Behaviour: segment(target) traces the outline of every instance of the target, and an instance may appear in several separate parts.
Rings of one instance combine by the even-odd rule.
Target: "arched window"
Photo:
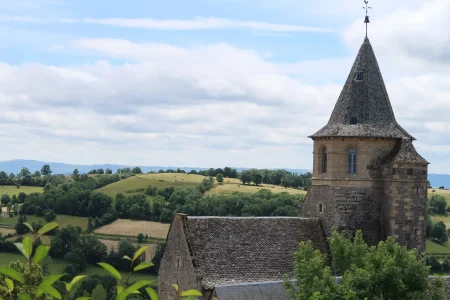
[[[357,153],[356,148],[352,148],[348,149],[348,156],[347,169],[347,173],[350,174],[355,174],[357,169]]]
[[[326,173],[327,171],[327,149],[325,146],[322,151],[322,173]]]

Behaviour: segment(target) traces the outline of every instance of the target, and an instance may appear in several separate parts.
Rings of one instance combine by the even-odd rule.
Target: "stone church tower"
[[[427,174],[428,162],[417,153],[412,143],[415,139],[397,123],[393,111],[374,52],[367,36],[361,47],[327,125],[311,136],[314,142],[312,185],[304,201],[301,205],[299,214],[303,217],[319,217],[322,221],[328,235],[332,227],[345,228],[351,231],[362,229],[366,241],[373,245],[389,236],[393,236],[397,242],[420,251],[425,251],[425,237],[427,210]]]

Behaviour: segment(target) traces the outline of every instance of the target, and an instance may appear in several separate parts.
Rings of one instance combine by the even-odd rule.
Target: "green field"
[[[442,245],[437,243],[430,240],[427,240],[426,243],[426,253],[449,253],[450,255],[450,242],[448,242]]]
[[[132,177],[110,184],[97,190],[114,198],[118,192],[128,195],[139,193],[143,193],[148,186],[151,185],[160,189],[171,187],[190,186],[196,186],[200,184],[202,180],[207,177],[201,175],[197,175],[180,173],[160,173],[154,174],[139,175]],[[285,188],[280,186],[264,185],[255,186],[253,185],[244,185],[237,179],[225,178],[222,185],[215,184],[215,187],[207,194],[230,194],[234,192],[254,193],[263,188],[271,190],[274,193],[287,192],[293,194],[306,194],[306,191],[289,188]]]
[[[22,192],[26,194],[37,192],[41,193],[43,190],[43,188],[41,187],[36,187],[22,186],[19,188],[14,187],[16,186],[0,186],[0,195],[7,194],[11,196],[16,195],[17,195]]]
[[[84,230],[87,228],[88,218],[84,217],[73,216],[63,215],[58,215],[56,219],[56,222],[62,227],[69,225],[75,226],[79,226]],[[13,227],[17,224],[18,217],[12,217],[14,218],[6,217],[4,218],[0,218],[0,225],[4,225]],[[27,216],[27,221],[28,223],[37,222],[41,221],[44,225],[46,223],[44,218],[31,215],[32,216]]]
[[[51,274],[61,274],[67,264],[64,260],[56,259],[52,259],[48,257],[44,260],[44,264],[48,264],[48,269]],[[25,261],[25,259],[22,255],[13,253],[8,253],[2,252],[0,255],[0,266],[7,265],[12,261],[20,260]],[[87,265],[89,266],[80,274],[91,275],[97,274],[102,275],[108,274],[103,268],[91,265]],[[144,280],[154,280],[157,285],[157,276],[150,274],[140,273],[131,275],[131,281]],[[129,274],[125,272],[121,272],[124,278],[127,278],[124,276]]]

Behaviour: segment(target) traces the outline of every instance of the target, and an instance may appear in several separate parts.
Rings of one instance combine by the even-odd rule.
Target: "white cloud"
[[[103,19],[95,18],[73,19],[69,18],[57,18],[53,19],[39,18],[35,18],[27,16],[16,16],[0,15],[0,22],[36,23],[77,23],[103,25],[121,27],[154,30],[175,30],[179,31],[194,30],[219,29],[239,29],[252,30],[266,32],[333,32],[328,28],[274,23],[231,19],[211,17],[197,17],[191,20],[173,19],[154,19],[148,18],[138,19],[116,18],[107,18]]]
[[[137,43],[124,39],[79,39],[64,48],[103,58],[97,62],[74,67],[50,66],[42,64],[0,65],[0,134],[3,159],[16,158],[28,158],[86,163],[109,162],[146,165],[170,165],[274,167],[311,168],[312,142],[306,137],[319,129],[327,122],[364,35],[364,26],[360,19],[342,32],[342,38],[352,55],[315,61],[301,61],[290,64],[274,64],[271,57],[251,49],[242,49],[225,43],[197,45],[190,48],[158,43]],[[445,133],[450,127],[446,112],[450,110],[450,75],[447,56],[449,36],[445,21],[450,17],[449,2],[440,0],[418,7],[415,1],[413,8],[389,11],[385,1],[381,14],[371,22],[369,35],[382,70],[395,113],[400,124],[419,140],[415,142],[417,148],[432,164],[429,168],[434,172],[448,172],[450,157],[442,158],[450,142]],[[286,32],[295,29],[290,27],[271,27],[265,23],[228,23],[221,19],[200,19],[178,22],[172,20],[135,23],[122,19],[108,19],[108,25],[160,27],[173,30],[227,27]],[[110,63],[114,59],[123,59],[129,63]],[[303,77],[317,84],[304,84]]]

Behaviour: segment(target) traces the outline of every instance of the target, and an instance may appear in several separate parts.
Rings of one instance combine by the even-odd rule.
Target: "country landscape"
[[[160,1],[14,0],[0,3],[0,300],[450,300],[450,138],[447,142],[450,86],[449,32],[450,0],[408,1],[332,0]]]

